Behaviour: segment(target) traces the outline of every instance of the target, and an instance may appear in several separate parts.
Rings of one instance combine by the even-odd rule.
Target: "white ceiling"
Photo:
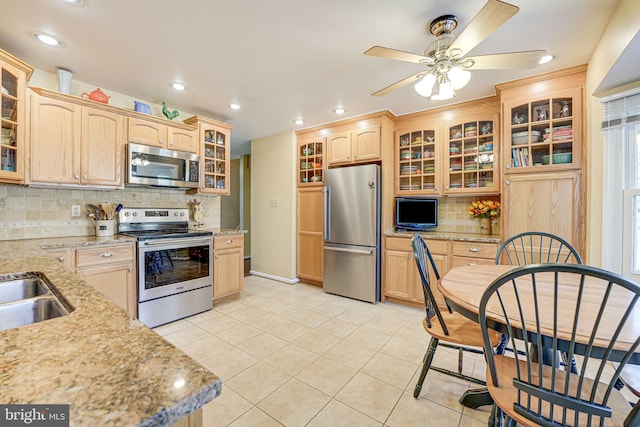
[[[170,107],[232,123],[232,154],[248,153],[250,140],[300,128],[291,122],[297,117],[304,117],[306,127],[385,109],[399,115],[493,95],[495,84],[570,66],[586,63],[620,0],[510,0],[521,9],[518,14],[470,52],[474,55],[541,49],[557,55],[557,60],[532,70],[473,70],[471,82],[450,101],[431,101],[420,96],[408,85],[384,97],[374,97],[369,94],[420,71],[420,65],[366,56],[362,53],[374,44],[420,54],[434,38],[424,29],[433,19],[444,14],[455,14],[458,19],[458,35],[484,4],[485,0],[190,0],[86,0],[82,6],[70,6],[59,0],[2,0],[3,23],[0,27],[0,47],[38,68],[53,73],[58,66],[71,69],[75,79],[153,102],[165,100]],[[65,44],[61,49],[40,45],[30,37],[31,31],[43,31],[61,38]],[[185,93],[176,93],[167,86],[172,80],[182,80],[190,89]],[[348,112],[341,117],[331,112],[336,106],[344,106]],[[232,102],[240,103],[241,109],[234,112],[227,107]]]

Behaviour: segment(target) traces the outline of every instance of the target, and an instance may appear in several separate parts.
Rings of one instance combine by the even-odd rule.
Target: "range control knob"
[[[180,216],[182,217],[186,214],[184,212],[180,212]]]

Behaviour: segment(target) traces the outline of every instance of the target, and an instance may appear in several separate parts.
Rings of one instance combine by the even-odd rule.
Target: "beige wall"
[[[603,237],[602,233],[603,167],[603,135],[600,129],[602,114],[602,108],[599,98],[592,96],[595,90],[606,76],[634,36],[640,31],[640,2],[636,0],[622,0],[602,36],[600,41],[590,60],[587,75],[587,154],[587,263],[598,266],[602,265],[602,247]]]
[[[121,203],[127,207],[189,208],[188,202],[196,198],[203,203],[205,210],[204,225],[209,228],[220,228],[220,196],[199,196],[187,195],[184,190],[162,189],[130,188],[122,190],[77,190],[46,188],[37,188],[0,184],[0,240],[17,240],[21,239],[95,235],[95,225],[92,219],[86,217],[86,204],[111,203]],[[81,217],[71,217],[71,205],[81,205]]]
[[[294,160],[295,152],[295,133],[287,132],[278,135],[252,140],[251,145],[251,263],[251,272],[287,282],[297,282],[295,264],[295,215],[296,209]]]

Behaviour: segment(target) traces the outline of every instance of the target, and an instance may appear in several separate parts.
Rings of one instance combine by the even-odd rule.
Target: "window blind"
[[[625,126],[629,124],[640,123],[640,93],[630,95],[604,102],[603,107],[602,129],[604,130],[621,126]]]

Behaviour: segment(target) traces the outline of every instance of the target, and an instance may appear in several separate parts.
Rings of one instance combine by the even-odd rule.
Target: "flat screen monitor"
[[[401,231],[421,231],[436,227],[438,224],[438,199],[430,198],[405,197],[396,198],[395,215],[395,224],[397,229]]]

